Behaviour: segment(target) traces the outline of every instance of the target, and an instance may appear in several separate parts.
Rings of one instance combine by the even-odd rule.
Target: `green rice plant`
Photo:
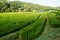
[[[46,22],[46,16],[47,15],[43,14],[39,17],[40,18],[35,21],[35,22],[28,26],[20,30],[19,36],[19,40],[33,40],[39,36],[40,36],[43,31],[42,30],[44,29]]]
[[[36,14],[35,12],[33,15],[33,12],[29,13],[31,12],[25,13],[21,12],[23,13],[0,13],[0,36],[2,36],[8,34],[12,32],[17,31],[23,28],[31,23],[37,19],[39,15],[39,13]]]
[[[56,17],[60,22],[60,13],[56,13]]]
[[[60,23],[57,19],[55,15],[57,14],[51,13],[49,14],[48,15],[49,24],[52,25],[50,26],[55,28],[56,26],[56,28],[60,27]]]
[[[56,10],[58,11],[49,12],[52,13],[56,14],[56,17],[59,21],[60,19],[60,10]]]

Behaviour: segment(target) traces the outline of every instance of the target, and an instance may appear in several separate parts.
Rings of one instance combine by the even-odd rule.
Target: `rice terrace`
[[[25,1],[25,3],[17,1],[13,2],[9,1],[10,2],[3,2],[5,1],[2,2],[1,0],[0,5],[1,3],[0,10],[0,40],[60,40],[60,9],[58,7],[56,8],[51,7],[47,6],[41,6],[40,4],[40,6],[36,4],[26,3]],[[31,8],[28,8],[28,5],[31,5]],[[39,9],[42,8],[41,10]],[[8,6],[5,6],[6,5]],[[10,10],[11,9],[13,10]]]

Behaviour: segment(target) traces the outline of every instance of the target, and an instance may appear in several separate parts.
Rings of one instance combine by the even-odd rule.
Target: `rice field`
[[[14,13],[12,12],[12,13],[0,13],[0,40],[40,40],[41,39],[41,40],[47,40],[47,37],[46,38],[44,38],[45,36],[49,36],[48,34],[50,33],[48,30],[50,29],[52,35],[49,35],[52,36],[53,35],[54,36],[55,31],[54,31],[56,28],[58,29],[56,31],[58,31],[60,33],[59,28],[60,28],[60,13],[57,12],[56,13],[53,13],[53,12],[21,12],[21,13],[17,13],[17,12]],[[45,35],[45,34],[47,34]],[[52,39],[50,38],[52,40]],[[55,28],[55,29],[54,28]],[[54,32],[54,33],[53,32]],[[58,34],[58,33],[57,34]],[[60,36],[59,37],[60,37]],[[7,37],[8,37],[8,38]],[[49,37],[48,38],[49,38]],[[57,40],[57,39],[56,40]]]

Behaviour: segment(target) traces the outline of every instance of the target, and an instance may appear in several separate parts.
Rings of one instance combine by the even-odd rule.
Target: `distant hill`
[[[29,3],[23,2],[21,2],[25,9],[26,8],[31,8],[33,10],[48,10],[53,8],[49,6],[44,6],[36,4]]]
[[[60,10],[60,7],[56,7],[56,8]]]
[[[44,6],[36,4],[29,3],[25,2],[15,1],[7,1],[3,2],[5,1],[0,1],[0,12],[16,12],[21,11],[30,12],[34,11],[38,12],[42,12],[50,10],[54,9],[53,8],[49,6]]]

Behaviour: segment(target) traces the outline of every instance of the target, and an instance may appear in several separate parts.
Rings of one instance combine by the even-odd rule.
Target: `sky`
[[[60,0],[19,0],[19,1],[32,3],[41,5],[46,6],[50,6],[55,7],[60,6]],[[10,0],[12,1],[14,0]]]

